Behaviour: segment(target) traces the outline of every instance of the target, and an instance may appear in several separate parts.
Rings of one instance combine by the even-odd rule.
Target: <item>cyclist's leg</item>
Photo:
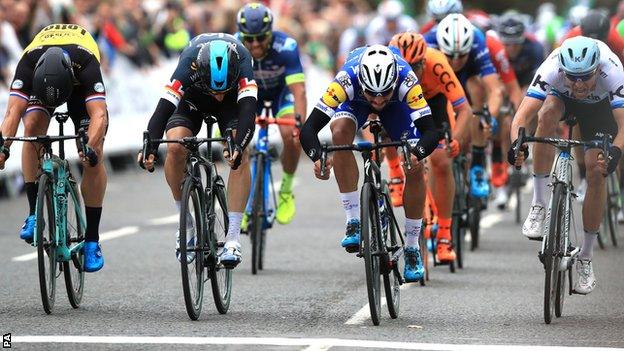
[[[579,169],[580,183],[576,190],[578,196],[576,201],[583,202],[587,189],[586,168],[584,160],[585,160],[585,153],[583,148],[578,147],[573,149],[573,154],[576,160],[577,165]],[[573,139],[580,140],[581,136],[580,126],[576,125],[573,129]]]
[[[294,126],[284,126],[280,125],[279,127],[284,147],[281,155],[281,159],[283,170],[283,175],[279,193],[278,206],[276,214],[276,220],[283,225],[291,222],[295,214],[296,209],[292,190],[295,171],[296,171],[301,152],[300,144],[297,137],[293,136]],[[288,87],[285,87],[277,101],[274,101],[273,108],[275,118],[295,119],[294,98]]]
[[[487,145],[489,136],[486,130],[482,127],[480,118],[474,118],[471,124],[472,160],[470,172],[470,183],[472,195],[479,198],[486,198],[489,194],[489,188],[486,163],[485,149]],[[477,77],[471,77],[468,81],[467,85],[471,98],[472,105],[474,111],[482,111],[484,102],[486,101],[486,93],[482,84]]]

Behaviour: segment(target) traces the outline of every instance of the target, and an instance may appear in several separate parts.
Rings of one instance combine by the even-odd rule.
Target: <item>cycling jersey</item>
[[[452,105],[455,108],[466,102],[466,96],[462,86],[443,53],[437,50],[427,47],[424,59],[425,64],[421,78],[421,84],[426,101],[439,94],[443,94]]]
[[[429,21],[422,25],[422,26],[420,29],[420,33],[424,35],[425,34],[432,30],[433,28],[437,26],[437,22],[433,19],[430,19]]]
[[[380,44],[384,45],[387,44],[395,33],[410,31],[418,31],[418,25],[416,21],[409,16],[405,15],[401,15],[396,21],[396,28],[393,32],[389,31],[385,18],[380,16],[375,17],[370,23],[365,30],[366,40],[366,44],[371,45],[376,44]]]
[[[489,51],[486,45],[485,35],[481,31],[474,27],[474,35],[473,44],[466,64],[460,71],[455,72],[463,86],[470,77],[478,75],[482,77],[496,73],[496,69],[491,61]],[[437,32],[437,27],[423,35],[428,45],[433,48],[438,49],[438,45],[436,36]]]
[[[624,61],[624,38],[620,37],[620,36],[615,27],[610,27],[607,38],[606,39],[606,43],[611,50],[618,56],[620,62]],[[561,40],[562,43],[566,39],[582,35],[582,32],[580,26],[576,26],[566,33]]]
[[[605,99],[609,99],[612,109],[624,108],[624,72],[622,69],[622,65],[617,56],[603,43],[597,40],[600,51],[600,61],[597,74],[596,85],[592,93],[584,99],[577,99],[572,95],[572,91],[566,78],[564,72],[560,69],[558,57],[560,48],[555,49],[539,68],[527,92],[527,96],[542,100],[545,100],[547,95],[553,95],[559,97],[564,96],[570,99],[587,104],[593,104]]]
[[[534,76],[536,71],[542,63],[544,59],[544,48],[541,43],[531,36],[527,36],[518,55],[514,58],[510,58],[510,62],[516,73],[520,87],[528,86]]]
[[[15,75],[11,85],[10,95],[18,97],[29,101],[27,112],[34,110],[48,111],[36,97],[31,95],[32,91],[32,81],[36,64],[45,51],[52,46],[62,48],[68,55],[72,64],[72,68],[74,75],[74,86],[72,97],[81,95],[83,103],[95,100],[105,100],[105,91],[100,68],[98,47],[90,34],[83,28],[77,25],[53,24],[42,29],[25,49],[17,65]]]
[[[295,40],[284,33],[277,31],[273,31],[272,41],[265,57],[261,59],[253,59],[253,74],[258,86],[258,114],[264,106],[263,101],[272,101],[273,116],[278,117],[285,114],[294,112],[293,98],[287,86],[291,84],[304,82],[304,74],[297,44]],[[236,37],[240,38],[240,33],[236,33]]]
[[[504,46],[493,29],[486,32],[486,45],[490,53],[490,58],[504,84],[508,84],[516,80],[516,73],[511,65],[506,51]]]
[[[181,53],[178,64],[150,120],[148,128],[151,138],[160,138],[165,130],[168,121],[183,100],[188,100],[191,104],[190,110],[199,107],[202,112],[213,113],[209,110],[205,110],[200,106],[215,105],[224,105],[237,103],[238,109],[228,111],[228,115],[214,116],[218,118],[233,118],[234,113],[238,115],[238,132],[236,136],[236,143],[242,147],[246,146],[253,134],[257,96],[257,86],[253,76],[252,61],[251,55],[241,42],[231,35],[222,33],[212,33],[210,34],[202,34],[192,39],[188,46]],[[239,56],[239,78],[237,88],[227,92],[221,102],[202,88],[201,78],[196,69],[196,58],[202,46],[206,45],[213,40],[223,40],[234,46]],[[189,110],[185,103],[177,112]]]

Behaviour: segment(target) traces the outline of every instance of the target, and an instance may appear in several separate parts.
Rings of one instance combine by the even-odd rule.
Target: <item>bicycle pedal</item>
[[[348,246],[344,247],[345,251],[349,253],[355,253],[359,251],[359,245],[351,245],[353,246]],[[358,253],[357,257],[361,257],[361,254]]]
[[[580,295],[589,295],[587,294],[578,292],[574,289],[572,289],[571,292],[571,294]]]
[[[543,241],[543,237],[536,238],[528,237],[527,238],[528,240],[535,241],[539,241],[539,242]]]

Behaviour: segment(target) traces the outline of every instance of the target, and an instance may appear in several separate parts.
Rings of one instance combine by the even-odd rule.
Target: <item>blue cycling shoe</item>
[[[84,254],[84,268],[85,272],[95,272],[100,270],[104,266],[104,261],[100,246],[98,242],[86,241],[83,246]]]
[[[404,274],[404,278],[406,282],[417,282],[423,279],[425,271],[424,270],[422,259],[420,254],[420,250],[414,247],[405,247],[404,252],[405,261]]]
[[[31,215],[26,218],[26,219],[21,229],[20,236],[20,238],[30,243],[33,241],[36,221],[36,219],[35,215]]]
[[[361,228],[360,220],[356,219],[351,219],[347,224],[346,235],[341,241],[341,245],[346,251],[351,253],[359,251],[360,236]]]
[[[488,198],[490,190],[488,180],[484,168],[478,165],[471,166],[470,175],[470,187],[471,195],[477,198]]]

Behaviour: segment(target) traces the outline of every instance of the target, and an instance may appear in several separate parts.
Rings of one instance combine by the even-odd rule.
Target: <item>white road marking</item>
[[[139,226],[128,226],[100,234],[100,242],[110,240],[129,235],[136,234],[139,230]],[[17,262],[23,262],[32,260],[37,258],[37,252],[33,252],[25,255],[17,256],[12,258],[12,261]]]
[[[160,225],[177,224],[179,221],[179,214],[175,214],[169,216],[157,218],[152,219],[147,221],[147,225]]]
[[[504,213],[493,213],[485,216],[481,218],[480,224],[480,228],[483,229],[488,229],[492,227],[503,220],[504,216]]]
[[[82,336],[60,335],[51,335],[47,336],[13,336],[12,341],[16,343],[53,343],[76,344],[162,344],[213,345],[250,345],[273,346],[298,346],[307,347],[317,345],[322,345],[332,347],[350,347],[382,349],[430,350],[435,351],[441,350],[456,351],[462,350],[473,351],[568,351],[603,351],[624,350],[613,348],[551,346],[527,345],[479,345],[445,344],[400,342],[328,338],[324,339],[307,338],[247,337],[236,338],[232,337],[175,337],[119,336]]]

